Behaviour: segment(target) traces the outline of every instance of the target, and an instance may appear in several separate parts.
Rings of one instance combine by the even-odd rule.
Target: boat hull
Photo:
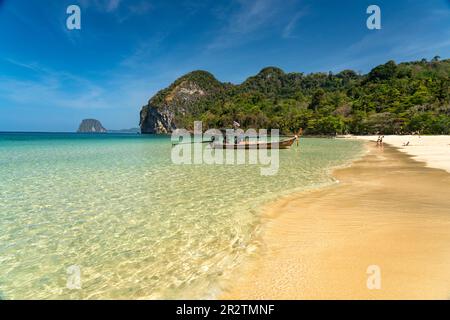
[[[277,142],[259,142],[253,143],[231,144],[212,144],[212,147],[216,149],[288,149],[293,144],[296,139],[295,137]]]

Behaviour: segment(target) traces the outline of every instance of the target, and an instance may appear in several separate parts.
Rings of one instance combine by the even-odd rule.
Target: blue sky
[[[374,0],[370,1],[360,0],[208,0],[204,1],[182,0],[177,1],[113,0],[0,0],[0,131],[75,131],[82,118],[98,118],[109,130],[138,126],[140,109],[154,93],[168,85],[178,77],[192,70],[201,69],[212,72],[219,80],[238,83],[267,66],[277,66],[288,72],[338,71],[349,68],[365,73],[375,66],[393,58],[398,62],[435,57],[450,58],[450,0]],[[381,7],[382,30],[369,30],[366,26],[366,8],[373,3]],[[75,3],[81,7],[81,30],[66,30],[66,7]]]

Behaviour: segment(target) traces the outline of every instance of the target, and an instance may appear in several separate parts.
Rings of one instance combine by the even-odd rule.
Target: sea
[[[362,142],[343,139],[317,138],[303,138],[287,150],[279,150],[279,169],[275,175],[262,175],[259,164],[176,164],[172,159],[173,147],[169,136],[126,134],[27,133],[0,133],[0,299],[212,299],[220,295],[234,272],[250,257],[258,254],[260,246],[259,236],[264,205],[292,193],[327,186],[338,182],[330,175],[333,168],[346,165],[363,154]]]

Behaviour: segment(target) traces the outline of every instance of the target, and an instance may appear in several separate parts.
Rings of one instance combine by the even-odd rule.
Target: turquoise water
[[[261,176],[259,165],[174,165],[171,161],[171,145],[168,137],[110,134],[97,135],[63,134],[5,134],[0,134],[0,297],[4,299],[106,299],[211,298],[216,296],[236,266],[255,251],[257,230],[261,205],[283,194],[333,183],[328,171],[331,167],[344,164],[362,152],[361,142],[330,139],[302,139],[300,148],[280,151],[280,168],[276,176]],[[81,289],[67,289],[68,267],[76,265],[81,272]]]

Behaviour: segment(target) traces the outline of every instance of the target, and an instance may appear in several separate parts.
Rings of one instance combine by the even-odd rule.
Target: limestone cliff
[[[227,85],[221,83],[217,80],[210,73],[203,71],[194,71],[178,79],[167,88],[160,91],[153,97],[149,101],[147,105],[143,106],[140,115],[140,124],[141,132],[150,134],[155,133],[170,133],[177,128],[181,127],[185,128],[189,128],[191,118],[201,114],[205,108],[215,101],[223,94]]]

